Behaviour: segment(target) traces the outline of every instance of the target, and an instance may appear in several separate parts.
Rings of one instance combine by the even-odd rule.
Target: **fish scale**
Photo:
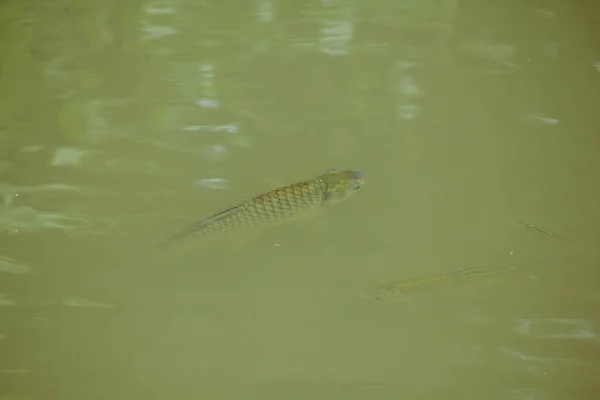
[[[169,249],[178,245],[182,245],[198,238],[223,234],[264,225],[269,225],[293,219],[312,210],[317,209],[328,203],[338,202],[348,197],[362,186],[364,176],[362,172],[350,170],[330,170],[312,180],[306,180],[271,190],[239,203],[223,211],[192,225],[163,242],[161,247]]]

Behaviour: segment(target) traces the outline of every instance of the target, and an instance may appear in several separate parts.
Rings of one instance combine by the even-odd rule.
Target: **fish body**
[[[178,245],[182,245],[199,238],[221,235],[266,225],[271,225],[294,219],[313,210],[319,209],[326,205],[340,202],[347,198],[361,188],[364,182],[364,175],[361,171],[332,169],[312,179],[303,181],[277,188],[238,203],[224,210],[194,224],[172,236],[162,243],[162,247],[169,248]]]
[[[425,276],[409,279],[385,283],[370,287],[363,295],[372,300],[405,301],[410,300],[414,295],[430,293],[436,293],[448,291],[452,291],[457,289],[468,290],[474,286],[493,282],[495,278],[501,277],[516,269],[516,266],[510,266],[499,268],[476,268],[466,269],[445,273]]]
[[[535,230],[543,234],[559,239],[567,241],[570,240],[569,238],[559,235],[539,227],[531,224],[529,224],[520,220],[517,220],[517,222],[527,227]]]

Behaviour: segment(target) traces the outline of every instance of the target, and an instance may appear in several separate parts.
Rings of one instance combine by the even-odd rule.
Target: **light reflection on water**
[[[599,387],[597,251],[592,245],[598,234],[597,155],[598,48],[592,48],[590,30],[576,16],[595,13],[564,1],[532,6],[529,2],[327,1],[288,3],[266,0],[234,3],[174,1],[91,2],[87,5],[9,1],[3,5],[4,38],[0,94],[0,398],[105,398],[224,397],[583,399]],[[312,219],[269,231],[237,248],[221,245],[176,259],[153,251],[152,245],[173,231],[236,201],[330,168],[365,168],[371,181],[358,198]],[[438,295],[406,305],[359,301],[354,294],[372,282],[517,260],[537,265],[535,277],[460,298]],[[576,244],[566,244],[514,224],[518,217],[574,234]]]

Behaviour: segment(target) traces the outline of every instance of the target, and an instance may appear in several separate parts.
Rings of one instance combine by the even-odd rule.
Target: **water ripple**
[[[14,260],[8,257],[0,255],[0,272],[15,274],[31,274],[32,272],[31,268],[27,265],[23,264],[20,264]]]
[[[596,325],[593,321],[582,319],[558,318],[549,318],[545,319],[541,318],[539,319],[519,319],[513,329],[514,332],[527,337],[539,339],[562,339],[589,340],[598,341],[598,335],[593,331]]]

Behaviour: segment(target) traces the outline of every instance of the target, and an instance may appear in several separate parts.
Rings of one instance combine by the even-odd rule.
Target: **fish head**
[[[357,191],[364,185],[365,175],[363,172],[355,170],[348,170],[332,169],[318,177],[318,180],[326,183],[327,189],[324,198],[324,202],[331,203],[342,201]]]

